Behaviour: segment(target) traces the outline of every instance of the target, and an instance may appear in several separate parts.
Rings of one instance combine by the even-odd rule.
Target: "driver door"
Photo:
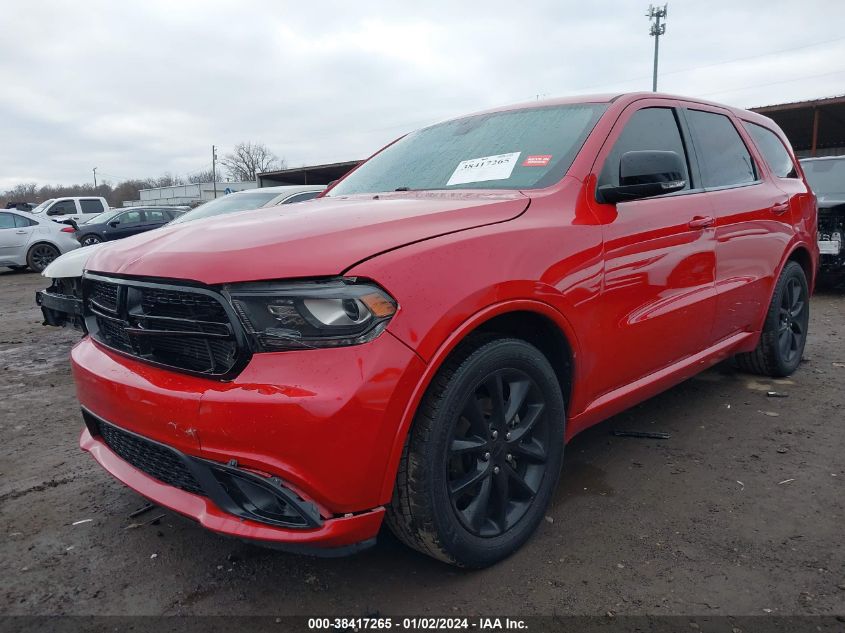
[[[143,231],[144,218],[143,211],[135,210],[123,212],[108,222],[107,228],[103,231],[107,240],[115,240],[124,238],[138,233]]]

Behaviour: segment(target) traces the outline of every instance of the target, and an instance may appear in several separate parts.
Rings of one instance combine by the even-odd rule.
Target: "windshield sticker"
[[[447,182],[447,186],[467,183],[509,179],[521,152],[515,152],[506,154],[482,157],[461,161]]]
[[[530,155],[525,158],[522,164],[522,166],[530,167],[535,166],[547,166],[552,158],[552,155]]]

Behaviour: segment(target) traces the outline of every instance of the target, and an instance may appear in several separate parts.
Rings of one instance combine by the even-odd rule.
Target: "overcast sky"
[[[648,36],[647,0],[551,0],[384,2],[261,2],[169,1],[4,0],[0,12],[0,191],[22,182],[61,184],[91,182],[93,166],[101,179],[112,181],[171,173],[182,176],[210,167],[212,143],[224,153],[240,140],[262,141],[291,166],[364,158],[393,138],[422,125],[500,104],[578,93],[650,90],[653,38]],[[670,0],[667,33],[661,40],[660,91],[697,96],[745,107],[845,94],[845,2],[838,0]]]

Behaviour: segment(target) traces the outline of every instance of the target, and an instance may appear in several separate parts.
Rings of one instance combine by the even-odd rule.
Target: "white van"
[[[66,197],[51,199],[41,203],[30,212],[34,214],[44,214],[52,217],[52,219],[60,221],[70,219],[77,221],[83,221],[105,211],[109,211],[109,206],[105,198],[101,197],[85,196],[87,197]]]

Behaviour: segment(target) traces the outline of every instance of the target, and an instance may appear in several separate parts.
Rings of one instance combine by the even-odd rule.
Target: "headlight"
[[[373,340],[382,332],[397,309],[396,301],[380,288],[370,283],[358,283],[353,279],[337,279],[328,281],[242,284],[227,288],[233,306],[256,345],[258,351],[275,351],[356,345]]]

